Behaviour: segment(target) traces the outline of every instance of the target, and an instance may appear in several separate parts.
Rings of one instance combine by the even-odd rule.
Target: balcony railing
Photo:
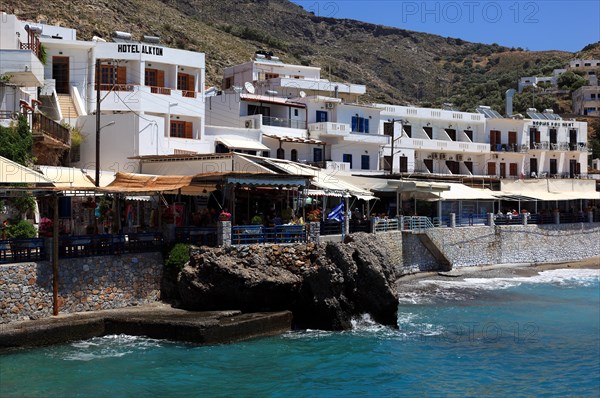
[[[193,91],[182,90],[182,95],[183,97],[196,98],[196,93],[197,92]]]
[[[19,48],[23,50],[31,50],[36,56],[39,60],[40,54],[40,43],[38,38],[36,37],[34,42],[32,43],[25,43],[19,42]]]
[[[150,86],[151,90],[151,93],[158,94],[167,95],[171,95],[171,88],[164,87]]]
[[[301,120],[295,120],[275,117],[263,116],[262,119],[262,124],[266,126],[282,127],[289,128],[302,129],[306,129],[306,122]]]
[[[40,134],[46,135],[63,143],[64,144],[69,145],[70,134],[69,129],[40,113],[32,113],[32,131],[33,135]]]

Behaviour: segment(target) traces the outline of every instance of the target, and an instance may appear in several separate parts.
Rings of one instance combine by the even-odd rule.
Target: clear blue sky
[[[292,0],[307,10],[321,16],[353,19],[411,30],[458,38],[473,42],[494,43],[510,47],[520,47],[535,51],[546,50],[561,50],[575,52],[580,50],[586,45],[600,40],[600,0],[549,0],[527,1],[505,0],[496,1],[478,0],[437,1],[375,0],[336,0],[332,1]]]

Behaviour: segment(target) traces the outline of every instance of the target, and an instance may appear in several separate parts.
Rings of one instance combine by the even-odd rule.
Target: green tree
[[[32,160],[32,152],[33,140],[25,115],[20,115],[15,126],[7,127],[0,126],[0,155],[18,163],[27,166]]]
[[[557,83],[559,88],[562,89],[573,91],[584,85],[585,85],[586,81],[583,77],[571,71],[567,71],[559,76]]]

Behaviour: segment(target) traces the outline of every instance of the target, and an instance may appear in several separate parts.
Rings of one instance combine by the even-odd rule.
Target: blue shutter
[[[365,118],[364,121],[364,128],[363,132],[365,133],[369,133],[369,119]]]
[[[354,132],[358,131],[358,118],[355,116],[353,116],[352,119],[352,123],[351,127],[353,133]]]

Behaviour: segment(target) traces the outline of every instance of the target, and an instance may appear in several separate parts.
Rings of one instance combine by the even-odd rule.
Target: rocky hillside
[[[576,54],[556,51],[534,52],[477,43],[350,20],[317,16],[286,0],[125,0],[121,1],[99,0],[78,1],[68,0],[52,0],[41,2],[28,2],[21,0],[3,0],[0,9],[28,20],[41,20],[76,28],[80,39],[90,39],[95,35],[108,38],[113,30],[128,31],[138,38],[143,34],[159,35],[165,45],[174,47],[206,52],[208,84],[219,85],[223,67],[250,60],[257,49],[273,50],[286,62],[323,67],[323,77],[368,85],[368,93],[365,100],[398,103],[439,104],[450,101],[466,111],[483,102],[502,110],[502,93],[508,88],[516,86],[518,77],[550,72],[553,68],[561,66]],[[599,52],[597,46],[587,52]]]

